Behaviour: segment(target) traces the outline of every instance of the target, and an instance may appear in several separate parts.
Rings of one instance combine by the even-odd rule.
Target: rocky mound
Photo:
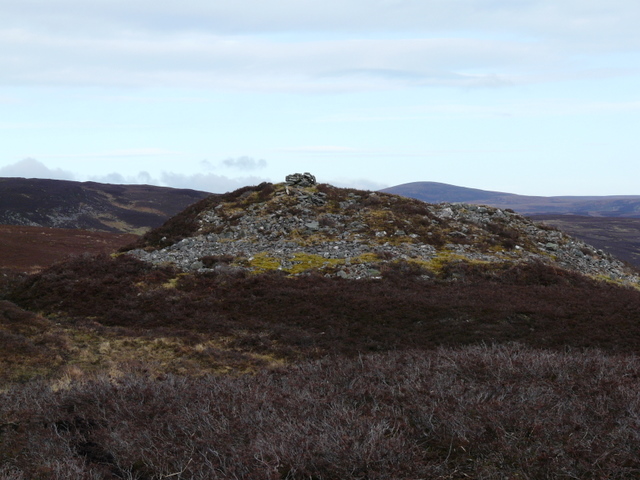
[[[326,184],[316,184],[312,175],[287,176],[287,182],[278,184],[267,183],[206,199],[192,206],[159,228],[148,233],[128,249],[128,254],[156,265],[173,265],[184,271],[210,271],[236,269],[254,272],[280,271],[290,276],[318,272],[325,275],[356,279],[378,277],[387,266],[400,262],[421,269],[424,277],[438,277],[445,266],[457,263],[479,265],[489,268],[496,265],[536,262],[626,284],[636,285],[640,281],[635,272],[605,252],[552,228],[536,223],[509,210],[466,204],[428,204],[418,200],[389,194],[337,188]]]

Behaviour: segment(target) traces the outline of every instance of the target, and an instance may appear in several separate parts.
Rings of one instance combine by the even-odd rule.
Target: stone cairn
[[[317,184],[315,176],[307,172],[303,173],[304,174],[296,173],[292,174],[285,177],[285,182],[288,186],[303,187],[311,187]]]

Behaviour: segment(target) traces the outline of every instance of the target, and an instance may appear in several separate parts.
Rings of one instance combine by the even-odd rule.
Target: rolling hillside
[[[209,193],[185,189],[179,189],[142,185],[115,185],[90,182],[78,182],[55,180],[12,178],[0,178],[0,224],[89,230],[116,233],[126,233],[139,234],[161,225],[166,220],[191,204],[209,195]]]
[[[567,214],[586,216],[595,216],[640,218],[640,196],[528,196],[469,188],[434,182],[414,182],[391,187],[381,191],[401,195],[422,200],[429,203],[449,202],[454,203],[460,202],[493,206],[497,208],[512,209],[523,215],[546,214],[562,215]]]

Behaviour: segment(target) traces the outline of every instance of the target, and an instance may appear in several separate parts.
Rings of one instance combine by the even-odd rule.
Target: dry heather
[[[117,379],[102,377],[53,392],[42,382],[0,393],[0,479],[150,479],[173,478],[206,479],[488,479],[523,478],[633,479],[639,476],[640,421],[639,364],[636,356],[608,356],[598,351],[558,353],[515,346],[489,347],[481,346],[420,352],[411,351],[361,356],[348,360],[335,358],[262,372],[254,376],[193,378],[170,375],[151,380],[138,370]]]
[[[108,367],[109,355],[122,359],[139,358],[163,365],[167,372],[217,371],[229,363],[234,371],[251,370],[266,363],[301,360],[335,354],[351,356],[369,352],[513,341],[540,348],[593,347],[615,352],[637,353],[640,349],[640,291],[603,282],[541,264],[495,266],[454,261],[442,265],[439,276],[434,279],[413,263],[394,263],[381,272],[381,279],[357,281],[313,275],[291,277],[274,272],[256,275],[240,271],[182,274],[171,268],[156,268],[129,257],[83,256],[16,282],[6,298],[26,311],[39,312],[49,327],[31,332],[16,331],[10,318],[2,319],[3,328],[17,339],[40,349],[51,348],[60,359],[47,365],[52,375],[62,367],[84,360],[83,368],[94,370]],[[25,371],[21,378],[30,378]]]

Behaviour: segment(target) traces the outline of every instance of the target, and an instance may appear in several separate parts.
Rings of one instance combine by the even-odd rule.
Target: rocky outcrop
[[[555,230],[533,222],[511,211],[482,206],[463,204],[431,204],[387,194],[338,189],[330,186],[299,187],[288,184],[270,186],[273,190],[265,201],[251,202],[251,195],[244,195],[242,200],[222,202],[198,213],[199,232],[176,243],[158,248],[137,249],[128,253],[153,264],[173,264],[185,271],[204,271],[225,268],[234,268],[254,271],[279,270],[292,275],[318,271],[326,275],[353,278],[377,277],[385,264],[399,261],[414,262],[426,270],[436,272],[443,261],[460,261],[489,263],[520,262],[541,262],[588,275],[634,284],[638,284],[638,277],[622,263],[604,252]]]

